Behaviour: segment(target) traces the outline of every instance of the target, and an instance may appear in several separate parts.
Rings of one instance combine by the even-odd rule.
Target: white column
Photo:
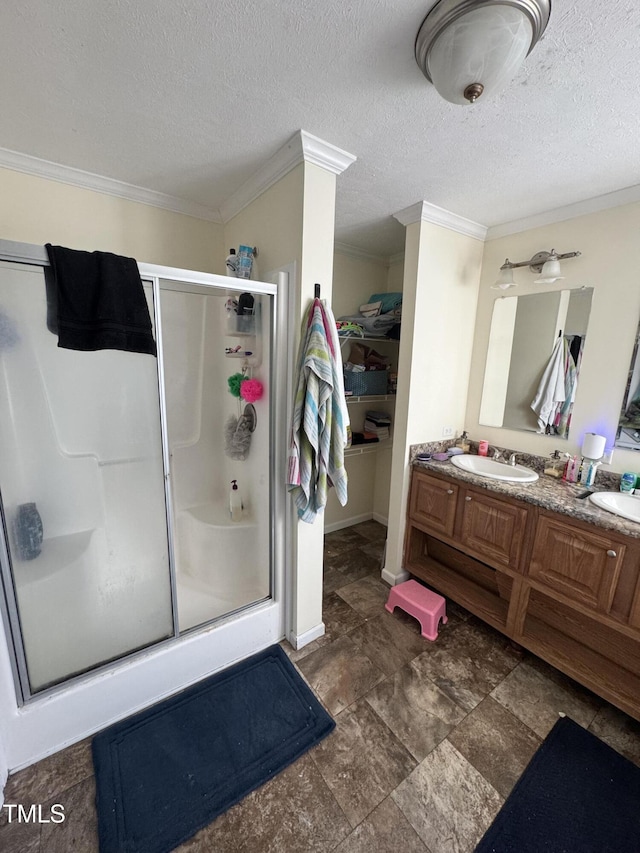
[[[294,359],[299,344],[301,320],[314,296],[314,284],[320,282],[322,298],[331,304],[334,246],[336,178],[355,160],[354,156],[301,130],[223,208],[223,216],[234,213],[224,230],[229,247],[240,242],[258,246],[260,269],[265,272],[294,264],[298,280],[290,283],[291,300],[295,303],[291,314],[298,319],[290,333],[296,337],[291,349]],[[320,514],[313,525],[299,522],[292,509],[292,563],[289,574],[290,611],[287,637],[295,648],[301,647],[324,633],[322,618],[322,576],[324,516]],[[288,442],[288,435],[280,438]]]
[[[408,575],[402,564],[406,510],[410,477],[410,445],[442,440],[444,428],[450,428],[458,435],[464,427],[464,423],[485,228],[425,202],[419,203],[395,215],[406,227],[405,261],[403,287],[403,314],[398,373],[398,385],[390,493],[390,506],[386,561],[381,577],[393,585],[407,579]]]

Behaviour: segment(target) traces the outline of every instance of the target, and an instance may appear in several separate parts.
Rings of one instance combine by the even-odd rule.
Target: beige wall
[[[48,242],[76,249],[106,251],[133,257],[142,262],[223,274],[225,257],[222,226],[215,223],[62,183],[0,168],[0,239],[43,245]]]
[[[325,526],[327,530],[334,530],[373,518],[374,496],[376,484],[377,458],[378,454],[372,452],[363,454],[348,456],[346,464],[349,479],[348,484],[348,502],[345,507],[341,507],[336,497],[333,489],[330,490],[325,514]]]
[[[386,290],[388,292],[399,292],[403,290],[404,264],[404,258],[394,258],[388,268]]]
[[[304,165],[300,164],[256,199],[228,222],[224,225],[224,236],[225,256],[231,246],[237,250],[240,244],[255,246],[258,250],[257,264],[258,276],[264,276],[290,263],[300,261],[302,244],[304,179]]]
[[[402,551],[410,470],[408,464],[410,444],[441,440],[444,427],[451,427],[456,434],[462,431],[468,390],[474,325],[483,248],[483,242],[428,222],[416,222],[406,227],[403,299],[403,323],[398,374],[398,389],[390,491],[389,530],[384,577],[391,583],[403,578]]]
[[[365,304],[373,293],[387,292],[387,281],[388,269],[386,264],[353,256],[337,251],[334,255],[334,267],[333,308],[336,317],[357,314],[360,305]]]
[[[611,445],[614,438],[640,315],[640,204],[637,203],[584,216],[503,238],[491,240],[485,244],[465,426],[473,439],[487,439],[491,443],[526,452],[544,455],[556,450],[578,453],[584,432],[594,431],[607,436]],[[581,257],[563,262],[562,269],[565,279],[556,286],[538,286],[533,283],[535,275],[526,268],[513,271],[519,288],[508,291],[509,295],[585,286],[594,288],[590,318],[569,437],[567,441],[530,433],[482,426],[478,422],[487,347],[493,303],[500,293],[490,288],[506,256],[515,261],[523,260],[542,250],[554,248],[559,252],[582,251]],[[640,453],[616,448],[611,470],[619,472],[627,470],[640,471]]]

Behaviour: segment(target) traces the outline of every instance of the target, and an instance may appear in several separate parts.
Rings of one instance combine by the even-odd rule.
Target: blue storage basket
[[[351,391],[354,396],[386,395],[388,388],[388,371],[382,370],[380,371],[366,371],[362,372],[352,371],[345,371],[344,376],[344,383],[345,391]]]

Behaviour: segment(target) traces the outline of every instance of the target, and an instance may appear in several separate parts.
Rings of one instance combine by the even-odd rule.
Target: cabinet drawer
[[[592,532],[573,525],[567,520],[541,516],[538,521],[529,569],[529,577],[593,609],[606,613],[610,610],[626,548],[625,544],[603,532]]]
[[[412,479],[410,506],[410,515],[413,521],[435,532],[451,537],[453,533],[457,498],[459,488],[456,484],[433,477],[418,471]]]
[[[461,508],[460,538],[468,552],[495,565],[508,567],[516,571],[519,566],[527,519],[527,510],[521,507],[472,489],[464,489],[462,497]]]

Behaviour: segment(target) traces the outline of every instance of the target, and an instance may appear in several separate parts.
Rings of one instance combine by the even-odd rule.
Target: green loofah
[[[228,378],[228,384],[230,393],[235,397],[240,398],[240,389],[241,383],[247,378],[241,373],[236,373]]]

